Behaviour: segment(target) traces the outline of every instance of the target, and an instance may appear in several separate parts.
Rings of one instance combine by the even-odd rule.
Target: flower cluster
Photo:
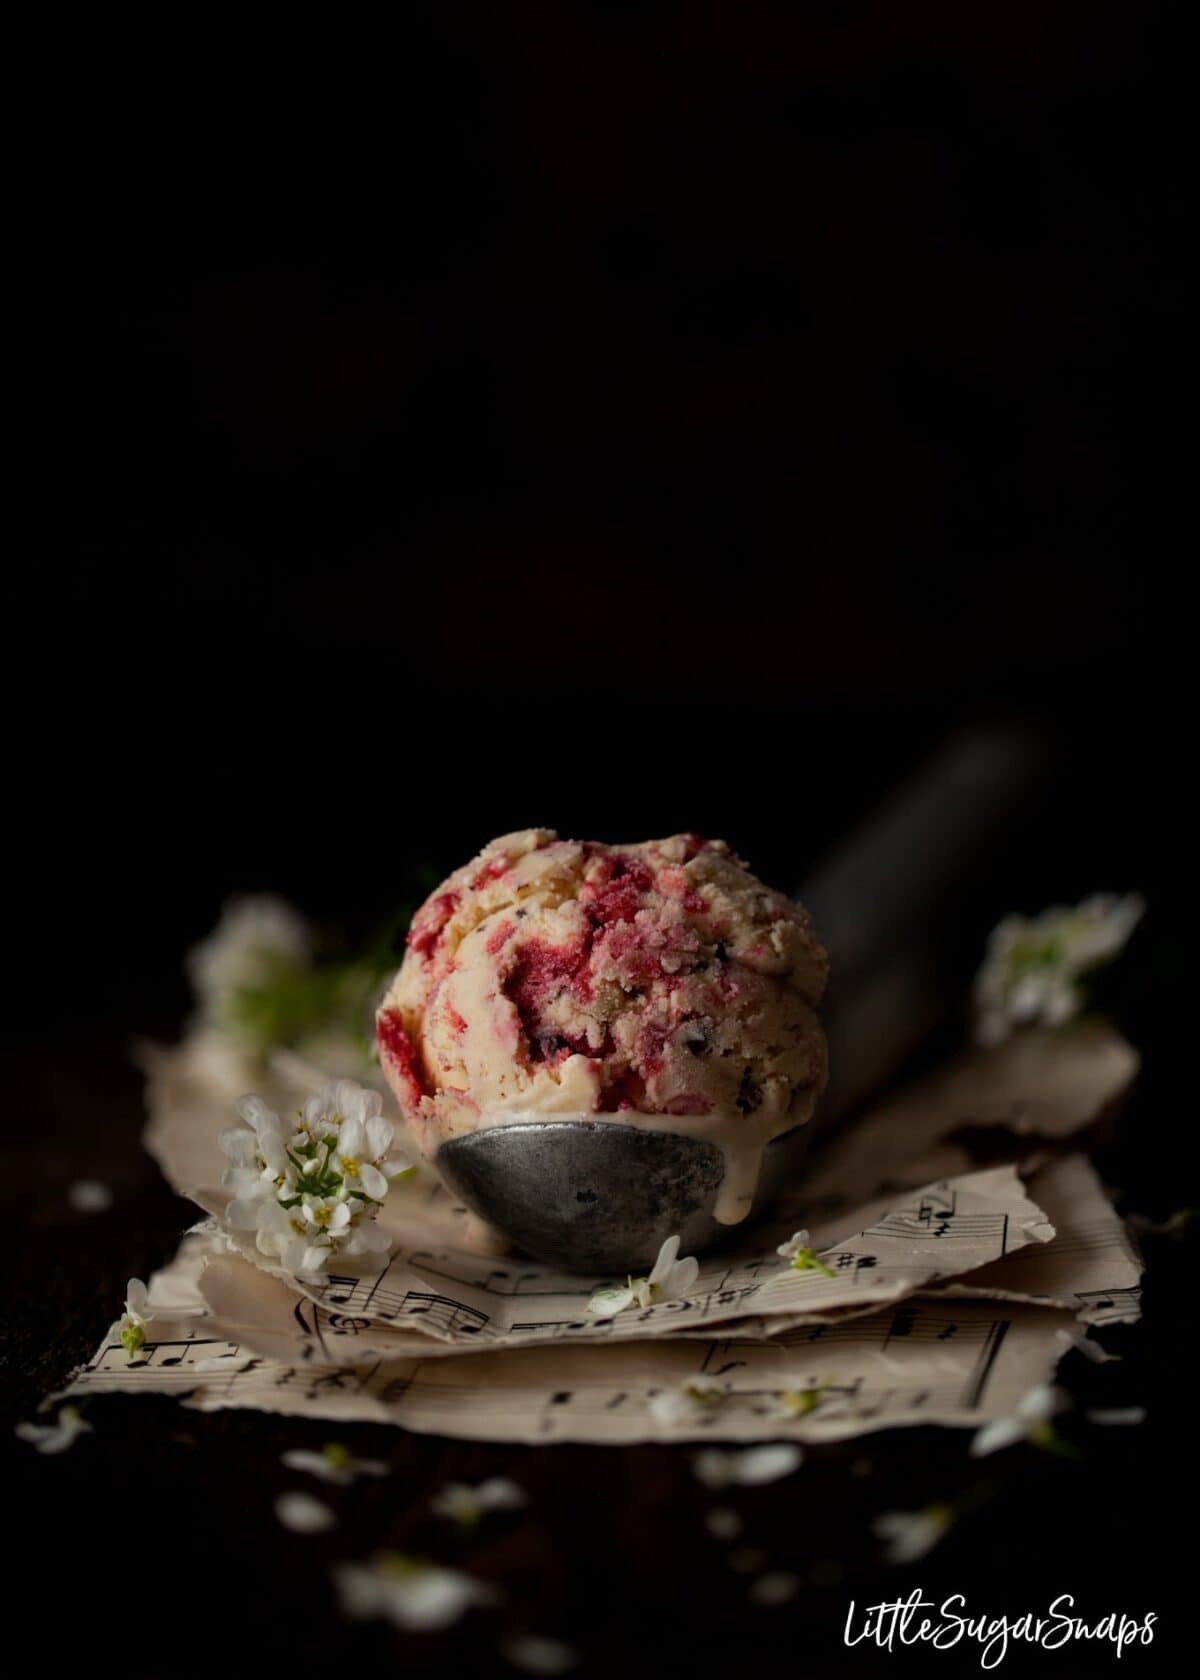
[[[311,935],[306,923],[290,906],[275,897],[262,896],[236,900],[225,907],[219,925],[208,938],[190,952],[186,963],[205,1023],[241,1035],[249,1035],[246,1004],[260,990],[305,971],[311,960]]]
[[[381,1115],[382,1097],[347,1080],[339,1080],[323,1095],[310,1098],[291,1129],[257,1096],[246,1096],[236,1104],[242,1125],[228,1128],[220,1137],[229,1165],[222,1184],[233,1194],[225,1215],[230,1230],[255,1234],[257,1249],[294,1274],[319,1274],[331,1258],[386,1252],[390,1239],[373,1223],[392,1181],[414,1170],[405,1157],[389,1155],[395,1128]]]
[[[990,933],[985,960],[975,979],[976,1037],[982,1045],[1003,1043],[1015,1026],[1027,1024],[1059,1025],[1077,1014],[1086,1002],[1080,979],[1116,956],[1128,940],[1146,908],[1140,896],[1095,895],[1074,908],[1054,907],[1035,917],[1008,916]]]
[[[699,1273],[699,1262],[693,1257],[677,1260],[680,1241],[678,1234],[664,1240],[649,1277],[629,1277],[625,1286],[606,1287],[595,1292],[589,1300],[588,1309],[594,1317],[611,1318],[635,1304],[644,1309],[656,1301],[676,1298],[686,1293],[696,1281]]]

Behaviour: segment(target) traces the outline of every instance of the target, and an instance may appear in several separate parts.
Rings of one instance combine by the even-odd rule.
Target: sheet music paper
[[[1005,1262],[993,1263],[946,1286],[945,1293],[979,1298],[983,1296],[1070,1307],[1082,1323],[1093,1325],[1136,1322],[1141,1316],[1140,1304],[1142,1261],[1127,1228],[1111,1204],[1089,1159],[1076,1154],[1049,1163],[1030,1177],[1029,1190],[1055,1223],[1056,1236],[1034,1254],[1015,1254]]]
[[[840,1325],[809,1325],[767,1345],[732,1337],[508,1350],[465,1357],[385,1359],[353,1368],[299,1363],[264,1356],[244,1347],[235,1330],[210,1314],[196,1286],[191,1316],[156,1318],[139,1357],[128,1361],[114,1326],[66,1393],[74,1399],[102,1393],[176,1393],[188,1406],[207,1411],[241,1407],[335,1421],[392,1422],[417,1432],[493,1441],[630,1443],[642,1441],[839,1440],[881,1428],[926,1423],[974,1427],[1011,1411],[1026,1389],[1048,1378],[1064,1348],[1056,1333],[1071,1322],[1069,1314],[1041,1308],[941,1301],[907,1302]],[[701,1373],[728,1385],[727,1398],[665,1419],[650,1409],[653,1399]],[[276,1314],[281,1335],[295,1298],[286,1287],[227,1255],[225,1264],[242,1267],[271,1302],[256,1300],[256,1312]],[[182,1273],[198,1277],[205,1255],[201,1246],[172,1267],[172,1305],[180,1305]],[[811,1409],[797,1414],[784,1397],[811,1393]],[[162,1298],[161,1274],[151,1282],[152,1305]]]
[[[809,1203],[838,1207],[878,1191],[881,1185],[908,1186],[933,1176],[927,1162],[938,1159],[940,1177],[960,1170],[967,1152],[952,1142],[953,1135],[979,1128],[1005,1128],[1017,1137],[1060,1141],[1092,1124],[1130,1088],[1140,1065],[1137,1052],[1109,1022],[1086,1018],[1057,1029],[1025,1028],[994,1049],[971,1048],[869,1107],[814,1154],[795,1190]]]

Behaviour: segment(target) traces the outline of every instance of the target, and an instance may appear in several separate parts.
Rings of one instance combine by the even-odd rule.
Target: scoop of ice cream
[[[425,1150],[507,1114],[729,1116],[772,1136],[808,1119],[826,1078],[825,1042],[815,1012],[828,965],[802,908],[761,884],[721,841],[687,835],[626,846],[564,841],[548,830],[528,830],[499,838],[446,880],[413,917],[405,959],[378,1012],[377,1033],[384,1074]]]

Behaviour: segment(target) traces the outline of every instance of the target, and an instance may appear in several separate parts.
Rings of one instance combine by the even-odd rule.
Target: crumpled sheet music
[[[1137,1056],[1111,1028],[1089,1024],[1060,1033],[1019,1035],[997,1051],[971,1051],[868,1113],[825,1146],[772,1219],[703,1262],[689,1295],[600,1322],[585,1311],[598,1280],[564,1276],[536,1263],[472,1252],[465,1213],[427,1171],[394,1192],[384,1213],[396,1247],[385,1263],[308,1285],[270,1273],[215,1227],[187,1238],[177,1262],[155,1278],[151,1297],[161,1309],[141,1358],[128,1363],[114,1329],[70,1391],[175,1391],[203,1409],[242,1405],[335,1418],[389,1419],[416,1430],[499,1440],[581,1440],[828,1438],[903,1423],[977,1424],[1008,1410],[1023,1390],[1053,1373],[1069,1324],[1129,1321],[1137,1316],[1138,1258],[1085,1156],[1042,1157],[1026,1186],[1011,1163],[975,1171],[957,1132],[996,1124],[1052,1144],[1096,1119],[1134,1077]],[[211,1211],[221,1207],[219,1133],[227,1120],[232,1070],[194,1042],[151,1058],[148,1145],[171,1182]],[[731,1382],[730,1398],[663,1422],[648,1402],[699,1372]],[[802,1224],[832,1275],[791,1269],[774,1246]],[[780,1396],[800,1390],[818,1395],[799,1418],[784,1410]],[[297,1099],[283,1084],[262,1094],[282,1108]]]
[[[213,1315],[199,1290],[213,1238],[190,1236],[177,1262],[151,1281],[155,1338],[128,1362],[114,1325],[92,1362],[78,1374],[67,1393],[72,1399],[105,1393],[172,1393],[203,1412],[242,1407],[340,1422],[391,1422],[421,1433],[506,1442],[754,1441],[764,1439],[837,1440],[888,1427],[925,1423],[972,1426],[1008,1413],[1030,1386],[1047,1378],[1064,1348],[1056,1333],[1070,1323],[1070,1314],[1040,1308],[931,1301],[909,1302],[839,1324],[809,1325],[768,1344],[723,1337],[509,1350],[465,1357],[381,1359],[349,1368],[268,1357],[246,1348],[234,1327]],[[276,1335],[286,1348],[296,1297],[285,1286],[234,1256],[223,1255],[211,1264],[241,1269],[246,1293],[237,1297],[260,1322],[260,1335]],[[650,1402],[701,1373],[728,1385],[727,1398],[666,1418],[655,1414]],[[785,1397],[811,1394],[809,1409],[798,1412]]]
[[[1032,1242],[1048,1242],[1055,1232],[1040,1208],[1028,1198],[1013,1167],[1004,1165],[880,1200],[810,1233],[829,1276],[815,1269],[797,1271],[776,1253],[776,1244],[790,1236],[794,1227],[757,1227],[754,1246],[702,1258],[698,1281],[684,1295],[606,1320],[589,1315],[586,1303],[603,1279],[572,1276],[535,1262],[481,1256],[460,1248],[400,1245],[380,1263],[363,1262],[355,1273],[333,1274],[314,1282],[288,1278],[289,1286],[329,1313],[387,1328],[411,1330],[465,1352],[473,1345],[513,1347],[552,1341],[594,1342],[654,1340],[684,1328],[690,1333],[752,1314],[787,1325],[801,1317],[849,1308],[859,1312],[1003,1258]],[[231,1236],[230,1243],[252,1264],[285,1278],[244,1240]]]
[[[993,1263],[944,1287],[945,1294],[1013,1300],[1071,1308],[1082,1323],[1095,1326],[1136,1322],[1140,1317],[1140,1280],[1143,1264],[1133,1239],[1107,1197],[1090,1160],[1077,1154],[1052,1160],[1032,1174],[1028,1190],[1056,1226],[1056,1236],[1033,1255],[1015,1255],[1004,1263]]]

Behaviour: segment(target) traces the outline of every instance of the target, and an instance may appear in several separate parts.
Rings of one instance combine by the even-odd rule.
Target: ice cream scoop
[[[523,1249],[570,1268],[600,1272],[641,1264],[675,1231],[693,1252],[742,1221],[792,1162],[826,1077],[825,1041],[814,1011],[825,982],[826,960],[802,908],[764,886],[722,843],[687,835],[628,847],[566,841],[543,829],[503,836],[445,882],[414,917],[404,963],[378,1011],[377,1032],[383,1070],[420,1147],[469,1206]]]
[[[634,1129],[601,1120],[571,1119],[484,1130],[442,1143],[434,1159],[441,1176],[463,1201],[522,1250],[568,1271],[605,1275],[648,1271],[667,1236],[679,1234],[682,1254],[699,1254],[735,1229],[713,1217],[727,1168],[724,1153],[711,1143],[653,1129]],[[809,1132],[798,1128],[766,1144],[750,1213],[766,1205],[795,1171],[806,1150]]]

